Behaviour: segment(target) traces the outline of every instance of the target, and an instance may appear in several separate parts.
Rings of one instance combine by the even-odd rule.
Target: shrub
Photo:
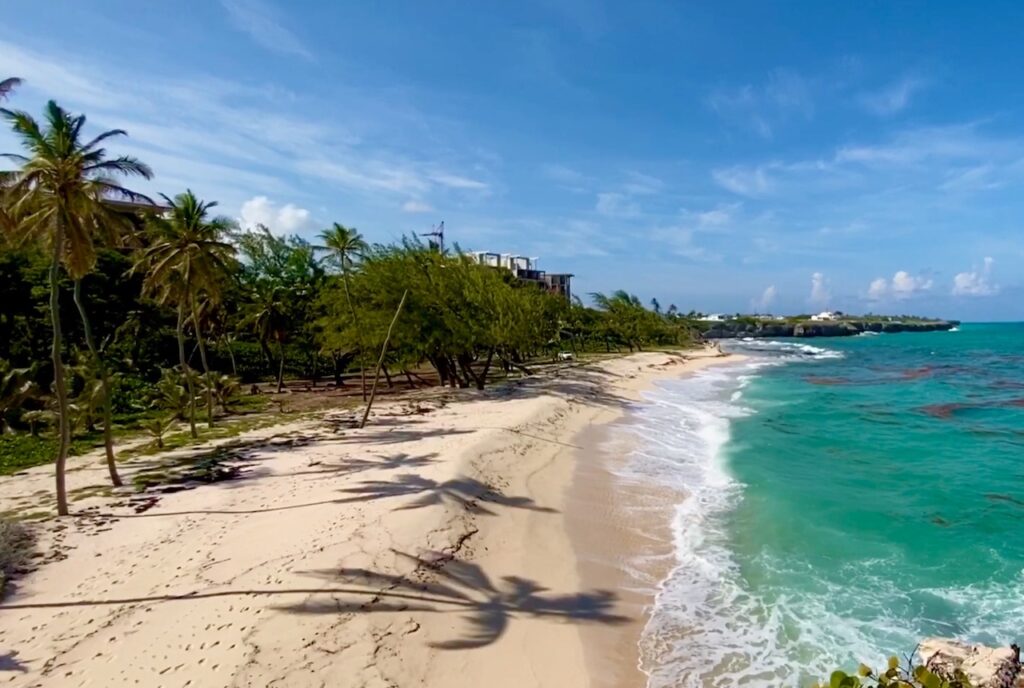
[[[23,572],[35,550],[35,537],[33,531],[21,522],[5,518],[0,520],[0,598],[2,598],[6,586],[14,577]]]
[[[868,666],[861,664],[856,675],[850,675],[840,670],[833,672],[827,684],[817,684],[821,688],[859,688],[863,687],[878,688],[971,688],[971,684],[961,672],[957,671],[957,675],[952,678],[941,677],[922,665],[914,666],[909,657],[905,666],[901,666],[897,657],[890,657],[885,672],[877,673]]]

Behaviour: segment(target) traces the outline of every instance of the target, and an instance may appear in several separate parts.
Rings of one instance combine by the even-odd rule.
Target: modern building
[[[482,265],[508,270],[518,279],[525,282],[534,283],[551,292],[560,294],[567,299],[571,299],[571,280],[574,275],[567,273],[548,273],[537,266],[538,258],[506,253],[501,254],[492,252],[480,251],[466,254],[476,262]]]

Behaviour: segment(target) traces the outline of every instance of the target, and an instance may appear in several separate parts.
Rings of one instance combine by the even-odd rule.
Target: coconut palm
[[[235,248],[221,239],[233,228],[233,222],[223,217],[210,217],[210,212],[218,203],[201,201],[190,189],[172,199],[163,195],[169,209],[165,216],[151,219],[151,244],[144,250],[136,267],[145,270],[144,291],[156,296],[161,303],[173,303],[177,309],[177,333],[180,365],[185,376],[191,401],[189,418],[191,434],[194,438],[198,436],[195,425],[195,390],[185,352],[184,330],[187,321],[191,320],[196,336],[206,379],[207,424],[213,426],[213,385],[198,311],[201,297],[212,304],[218,303],[222,294],[222,282],[231,270]]]
[[[79,280],[94,267],[96,259],[95,239],[100,231],[112,231],[124,217],[105,203],[114,198],[142,202],[148,199],[118,184],[116,178],[124,176],[152,177],[150,168],[134,158],[126,156],[107,159],[106,150],[100,146],[105,140],[126,134],[121,130],[106,131],[83,144],[84,115],[72,115],[51,100],[45,108],[45,128],[25,112],[0,109],[0,115],[9,122],[28,155],[4,154],[22,167],[5,178],[13,216],[17,218],[19,235],[46,243],[52,255],[49,273],[50,291],[50,313],[53,333],[51,351],[60,440],[56,462],[56,478],[58,515],[68,515],[64,470],[71,437],[70,415],[66,377],[61,353],[62,343],[58,285],[62,265],[72,280]],[[112,457],[107,458],[112,480],[119,483]]]
[[[11,77],[0,81],[0,100],[6,99],[7,96],[18,86],[22,83],[21,79],[15,77]]]
[[[267,362],[270,363],[270,354],[269,341],[276,341],[278,350],[278,359],[277,394],[283,392],[283,378],[285,358],[284,343],[289,327],[289,306],[284,288],[269,281],[262,281],[257,283],[251,295],[250,312],[246,320],[252,327],[267,358]]]
[[[341,271],[346,298],[353,321],[354,326],[359,330],[358,320],[351,294],[350,283],[350,272],[368,249],[367,243],[355,228],[347,228],[339,223],[333,223],[332,227],[320,233],[320,237],[324,243],[323,247],[318,245],[317,249],[326,252],[324,260],[337,268]],[[360,346],[359,359],[362,398],[365,400],[367,396],[362,346]]]

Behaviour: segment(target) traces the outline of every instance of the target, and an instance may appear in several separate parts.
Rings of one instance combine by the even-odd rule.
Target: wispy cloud
[[[599,214],[609,217],[620,218],[634,218],[639,217],[641,213],[640,206],[636,203],[626,194],[614,192],[605,192],[597,194],[595,209]]]
[[[751,300],[751,308],[757,313],[766,313],[770,311],[771,305],[776,301],[777,291],[775,285],[767,286],[759,297]]]
[[[828,305],[832,297],[831,291],[831,287],[828,280],[822,272],[814,272],[811,277],[811,288],[808,301],[812,306],[819,307],[824,307]]]
[[[815,108],[808,81],[797,73],[787,69],[776,69],[771,72],[764,83],[759,85],[748,84],[730,87],[721,86],[712,90],[705,100],[707,106],[732,125],[747,129],[766,139],[772,139],[776,127],[794,118],[806,120],[813,118]]]
[[[295,56],[310,61],[314,59],[313,55],[300,39],[284,25],[284,19],[276,9],[262,0],[221,0],[221,4],[227,12],[231,24],[237,29],[249,35],[256,43],[269,50],[280,54]]]
[[[927,86],[927,81],[916,77],[906,76],[880,90],[862,93],[858,99],[861,104],[868,112],[880,116],[889,116],[899,113],[911,105],[913,97]]]
[[[429,204],[419,200],[411,199],[402,204],[402,212],[413,214],[418,214],[434,212],[434,207]]]
[[[712,177],[717,184],[727,190],[739,195],[751,197],[759,197],[768,194],[773,186],[764,166],[759,166],[752,168],[740,166],[732,166],[734,167],[712,170]]]
[[[129,138],[118,142],[117,151],[138,155],[156,170],[154,182],[139,184],[140,191],[174,193],[189,186],[205,197],[221,200],[236,215],[242,204],[257,196],[289,198],[302,203],[318,186],[361,195],[413,197],[425,203],[450,197],[463,198],[490,193],[491,184],[476,177],[487,174],[475,153],[453,149],[426,118],[397,110],[394,101],[383,107],[377,99],[346,91],[344,96],[350,105],[345,124],[320,120],[304,113],[321,111],[316,102],[291,94],[269,97],[276,89],[263,85],[255,86],[197,75],[167,76],[152,73],[142,80],[128,69],[55,54],[43,54],[0,40],[0,62],[27,80],[19,95],[19,107],[57,95],[68,108],[87,110],[91,125],[128,129]],[[407,139],[438,142],[419,147],[409,144]],[[396,209],[403,201],[388,197],[384,204]],[[451,170],[474,169],[474,178]],[[297,106],[294,111],[274,105],[279,102]],[[129,90],[122,88],[125,83],[136,84]]]

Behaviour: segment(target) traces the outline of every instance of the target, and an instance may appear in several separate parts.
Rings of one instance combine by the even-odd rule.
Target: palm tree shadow
[[[376,480],[364,481],[358,486],[341,490],[355,496],[339,501],[346,502],[361,502],[393,497],[418,496],[415,500],[394,509],[398,511],[409,510],[450,503],[458,505],[472,513],[483,515],[496,515],[480,502],[544,513],[558,513],[554,509],[538,506],[531,498],[504,495],[496,489],[476,479],[461,477],[441,482],[414,474],[402,474],[393,480],[387,481]]]
[[[618,625],[630,620],[613,612],[617,596],[609,590],[599,590],[570,594],[550,594],[547,588],[525,578],[507,576],[494,583],[479,565],[434,552],[422,557],[395,551],[396,555],[415,564],[416,570],[435,574],[437,580],[417,581],[404,576],[373,571],[361,568],[349,568],[305,572],[309,575],[337,583],[363,588],[369,600],[354,598],[300,603],[278,608],[296,614],[374,613],[385,612],[462,613],[467,627],[462,637],[429,644],[437,649],[464,650],[481,648],[496,642],[507,630],[511,622],[517,618],[550,619],[571,623],[595,623]]]

